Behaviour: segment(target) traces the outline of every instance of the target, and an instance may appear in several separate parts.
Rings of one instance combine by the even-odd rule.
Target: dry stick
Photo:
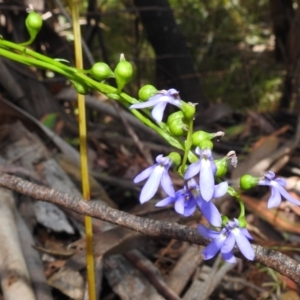
[[[180,297],[169,287],[168,286],[163,279],[160,273],[154,265],[137,250],[132,250],[123,255],[136,267],[144,274],[153,285],[156,289],[165,299],[170,300],[180,300]]]
[[[156,221],[132,215],[109,207],[99,202],[87,202],[79,198],[48,188],[35,184],[14,176],[6,174],[0,175],[0,187],[4,187],[36,199],[56,204],[81,214],[87,215],[125,227],[142,233],[150,236],[157,237],[172,238],[197,244],[206,245],[210,242],[199,234],[197,230],[188,226],[180,225],[176,223]],[[261,247],[257,245],[253,245],[255,253],[255,261],[269,267],[296,282],[300,285],[300,264],[293,259],[279,252]],[[237,255],[242,257],[239,252]]]
[[[211,273],[206,279],[203,284],[203,288],[197,300],[204,300],[208,298],[220,283],[225,275],[227,273],[231,270],[237,265],[235,264],[225,262],[219,269],[214,267]]]
[[[297,124],[295,132],[295,134],[292,139],[291,139],[283,145],[276,151],[274,153],[267,157],[263,159],[255,165],[255,168],[261,170],[265,171],[268,170],[273,163],[285,156],[288,155],[290,156],[293,151],[298,147],[300,140],[300,116],[298,116],[297,119]]]
[[[1,285],[4,299],[9,300],[21,299],[26,300],[35,300],[35,296],[32,288],[30,279],[25,261],[22,252],[18,234],[15,222],[15,216],[14,214],[15,210],[13,194],[12,192],[6,189],[0,189],[0,224],[1,228],[0,233],[0,241],[1,245],[0,250],[0,265]]]
[[[223,279],[223,281],[233,284],[236,283],[250,288],[250,289],[258,291],[260,293],[264,293],[262,294],[270,296],[271,299],[276,300],[280,300],[281,298],[268,290],[260,287],[256,285],[241,277],[237,277],[226,275],[225,275]]]
[[[35,243],[31,234],[28,228],[20,214],[16,210],[15,214],[16,218],[16,223],[21,244],[22,249],[32,284],[35,295],[37,300],[53,300],[52,293],[51,295],[51,290],[47,282],[44,272],[43,265],[38,252],[31,247]]]
[[[170,273],[166,281],[167,285],[178,295],[182,292],[196,269],[203,260],[200,247],[197,245],[190,245],[189,247],[180,258],[175,266]]]

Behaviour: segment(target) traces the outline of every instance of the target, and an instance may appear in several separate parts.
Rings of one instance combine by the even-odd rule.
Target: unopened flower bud
[[[130,62],[126,61],[124,56],[125,55],[121,54],[120,61],[117,65],[114,71],[115,76],[118,89],[118,92],[120,92],[123,88],[130,80],[132,78],[133,72],[133,68]]]
[[[201,130],[193,133],[192,138],[192,142],[194,146],[196,146],[198,145],[200,141],[205,140],[210,140],[214,138],[218,138],[224,136],[224,132],[220,131],[215,133],[209,133],[205,131],[201,131]]]
[[[30,45],[33,42],[40,30],[42,26],[43,22],[42,18],[39,14],[32,10],[30,10],[28,16],[26,17],[25,24],[30,37],[29,41],[21,44],[24,46]]]
[[[106,63],[102,62],[96,62],[89,71],[93,78],[99,81],[101,81],[109,77],[113,77],[114,75],[114,74],[111,69]]]
[[[203,140],[199,142],[198,146],[201,150],[208,149],[212,150],[213,148],[213,143],[209,140]]]
[[[145,85],[139,89],[138,96],[141,101],[146,101],[151,97],[157,93],[157,89],[154,86],[150,85]]]
[[[191,103],[187,103],[183,101],[181,103],[181,109],[184,114],[185,117],[187,121],[189,121],[193,120],[195,113],[195,104]]]
[[[244,174],[240,179],[240,185],[241,189],[246,190],[247,190],[254,187],[258,185],[259,179],[259,178],[253,176],[248,174]]]
[[[221,177],[225,176],[225,175],[227,172],[227,160],[225,156],[224,158],[220,159],[214,161],[217,169],[215,176],[217,177]]]
[[[181,156],[176,152],[171,152],[168,156],[170,160],[171,160],[173,165],[178,166],[180,165],[181,161]]]
[[[167,121],[168,128],[171,134],[177,137],[186,135],[187,131],[188,130],[187,125],[184,121],[185,118],[183,113],[181,110],[170,115]]]
[[[77,82],[72,80],[71,82],[72,82],[77,92],[77,93],[85,95],[86,94],[90,91],[89,90],[88,86],[80,82]]]

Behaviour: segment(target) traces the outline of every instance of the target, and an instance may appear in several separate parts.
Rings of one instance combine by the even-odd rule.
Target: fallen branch
[[[79,213],[110,222],[114,224],[134,230],[153,237],[161,237],[179,240],[201,245],[206,245],[210,242],[199,234],[197,229],[175,223],[157,221],[132,215],[109,207],[98,202],[89,201],[85,201],[77,197],[35,184],[14,176],[3,173],[0,177],[0,186],[20,193],[31,197],[35,199],[44,201],[56,204]],[[255,261],[267,266],[296,282],[300,285],[300,264],[291,258],[279,252],[261,247],[262,246],[253,245],[255,253]]]

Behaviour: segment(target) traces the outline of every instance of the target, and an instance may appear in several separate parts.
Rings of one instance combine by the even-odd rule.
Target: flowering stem
[[[43,55],[25,47],[2,39],[0,39],[0,55],[9,59],[28,65],[53,71],[75,81],[83,82],[88,86],[95,89],[112,98],[120,102],[127,107],[131,104],[139,103],[139,101],[123,92],[117,95],[117,88],[110,86],[110,85],[98,82],[84,74],[83,70],[79,70],[75,68],[67,66],[64,64],[56,60]],[[190,126],[188,137],[189,142],[184,146],[182,142],[172,136],[162,128],[150,121],[150,119],[144,116],[136,110],[131,110],[134,115],[143,123],[152,129],[164,138],[169,144],[178,149],[183,150],[185,149],[185,165],[187,160],[188,155],[195,158],[192,152],[188,153],[191,147],[191,142],[192,126]],[[13,53],[10,49],[18,51],[21,53]]]
[[[73,72],[77,70],[64,64],[56,60],[43,55],[19,44],[14,43],[3,39],[0,39],[0,47],[2,47],[6,49],[8,48],[20,51],[20,56],[24,58],[24,55],[28,55],[38,60],[43,61],[64,70],[69,71],[73,70]]]
[[[187,137],[185,143],[185,150],[182,162],[180,169],[180,173],[183,174],[185,173],[185,169],[188,157],[192,144],[193,125],[193,120],[194,119],[190,120],[188,126],[188,130]]]
[[[244,219],[245,217],[245,207],[243,202],[241,198],[239,193],[232,187],[229,186],[227,191],[228,193],[229,194],[235,198],[238,202],[240,207],[240,213],[238,219],[241,220],[239,219]]]
[[[238,219],[241,220],[239,219],[244,219],[245,217],[245,206],[240,196],[241,195],[239,195],[235,197],[237,200],[239,204],[240,208],[240,213]]]

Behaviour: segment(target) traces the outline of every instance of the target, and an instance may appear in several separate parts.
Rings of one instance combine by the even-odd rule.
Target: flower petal
[[[151,199],[155,194],[156,193],[160,183],[164,170],[163,166],[157,165],[149,177],[141,192],[140,197],[140,202],[143,203]]]
[[[171,97],[170,96],[168,103],[173,105],[179,108],[181,108],[182,104],[181,105],[181,100],[177,100]]]
[[[161,122],[163,118],[163,114],[167,104],[167,102],[161,102],[157,104],[156,104],[152,111],[152,113],[151,113],[154,120],[159,123],[160,122]]]
[[[150,107],[157,105],[157,104],[162,102],[161,97],[159,98],[160,97],[153,99],[151,99],[152,97],[147,101],[143,102],[134,104],[129,107],[131,109],[138,109]]]
[[[208,221],[208,222],[214,226],[219,227],[221,226],[222,222],[221,214],[219,212],[215,205],[211,202],[207,202],[204,200],[198,197],[197,202],[202,213]]]
[[[200,160],[196,162],[191,164],[188,168],[185,174],[184,179],[186,180],[191,178],[200,172],[201,162]]]
[[[283,198],[284,198],[288,201],[294,204],[299,206],[300,204],[300,202],[292,197],[286,190],[285,188],[284,188],[276,182],[274,180],[271,184],[272,186],[276,187],[278,191],[279,191]]]
[[[168,205],[176,201],[176,198],[174,197],[169,197],[165,198],[162,200],[156,203],[155,207],[163,207]]]
[[[270,180],[264,179],[263,180],[259,180],[258,183],[258,185],[266,186],[270,186]]]
[[[245,257],[249,260],[254,260],[255,254],[252,246],[249,241],[243,234],[240,230],[239,228],[234,228],[231,232],[233,233],[238,247]]]
[[[179,91],[175,90],[177,89],[172,88],[168,90],[167,91],[167,95],[169,95],[171,97],[175,98],[179,98]]]
[[[213,198],[217,198],[221,197],[225,195],[228,189],[228,182],[223,182],[217,185],[215,185],[214,190]]]
[[[196,201],[193,199],[191,199],[185,202],[184,215],[185,216],[189,216],[193,214],[196,208]]]
[[[222,253],[226,253],[231,252],[235,245],[235,239],[234,235],[230,232],[230,233],[227,237],[222,247],[221,246],[221,251]]]
[[[269,180],[273,180],[275,177],[275,173],[272,171],[268,171],[265,175],[264,173],[264,177]]]
[[[276,178],[274,181],[278,183],[280,185],[284,187],[285,185],[286,187],[286,180],[282,178]]]
[[[173,187],[173,184],[171,180],[167,170],[164,167],[164,169],[161,180],[161,185],[166,194],[172,197],[175,197],[175,191]]]
[[[236,258],[233,254],[232,252],[223,253],[221,250],[222,258],[228,263],[237,263]]]
[[[198,232],[205,237],[209,239],[215,239],[219,237],[221,233],[222,232],[215,231],[208,228],[201,224],[200,223],[197,227]]]
[[[270,186],[271,188],[271,195],[268,201],[267,207],[270,208],[272,208],[278,206],[281,202],[281,195],[279,191],[276,187],[272,186]]]
[[[204,250],[202,254],[203,254],[204,261],[210,259],[216,255],[222,246],[225,240],[226,240],[226,236],[223,234],[222,233],[219,237],[213,240],[212,241]]]
[[[143,171],[133,179],[134,183],[138,183],[144,180],[149,177],[155,168],[156,168],[157,164],[153,165],[149,167]]]
[[[198,156],[201,156],[202,154],[202,150],[198,147],[196,147],[195,152]]]
[[[253,240],[253,238],[249,232],[246,228],[240,228],[240,229],[242,233],[247,239],[252,240]]]
[[[182,215],[184,214],[185,206],[185,197],[183,196],[181,197],[179,197],[176,201],[174,207],[175,211],[180,214]]]
[[[214,177],[210,161],[207,159],[201,159],[201,164],[200,179],[199,183],[200,187],[200,193],[204,200],[209,201],[213,198],[214,190]]]

